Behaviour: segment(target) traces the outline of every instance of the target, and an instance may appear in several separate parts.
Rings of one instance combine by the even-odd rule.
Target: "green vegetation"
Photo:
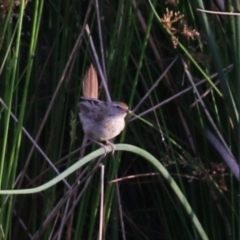
[[[240,130],[239,118],[240,94],[240,55],[239,4],[237,0],[228,0],[225,7],[197,1],[159,1],[155,0],[141,1],[34,1],[20,1],[0,0],[0,152],[0,239],[6,240],[25,239],[163,239],[220,239],[233,240],[240,238],[239,227],[239,168],[240,150],[239,146]],[[92,62],[98,71],[99,79],[107,79],[108,89],[113,100],[126,102],[137,116],[128,116],[126,130],[115,139],[116,149],[114,155],[103,156],[103,150],[93,151],[100,147],[92,143],[85,148],[85,158],[80,157],[83,134],[79,121],[77,104],[82,94],[82,78]],[[47,189],[30,193],[27,189],[35,189],[49,182],[53,184]],[[100,85],[100,98],[105,101],[107,94]],[[205,10],[218,11],[217,14],[201,11]],[[223,10],[229,14],[219,14]]]

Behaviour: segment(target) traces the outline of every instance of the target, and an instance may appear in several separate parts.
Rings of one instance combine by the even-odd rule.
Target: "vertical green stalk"
[[[235,79],[237,82],[237,90],[236,94],[237,98],[236,97],[237,105],[237,110],[239,115],[240,113],[240,97],[239,99],[240,93],[240,45],[240,16],[231,16],[232,20],[234,23],[234,31],[233,29],[234,36],[234,40],[233,38],[234,44],[234,54],[235,52],[234,61],[234,69],[235,75]],[[233,0],[232,3],[233,9],[234,7],[234,12],[240,12],[240,5],[239,1],[235,0]],[[240,237],[240,228],[238,227],[232,234],[235,239],[239,239]],[[238,126],[237,124],[238,134],[237,141],[239,146],[240,138],[240,128],[239,117],[238,120]],[[238,145],[238,163],[240,166],[240,149]],[[239,203],[239,209],[238,216],[240,216],[240,200]],[[237,227],[238,225],[239,227],[240,222],[238,217]],[[238,194],[240,194],[240,183],[239,186],[239,190]],[[232,229],[235,230],[235,228]]]

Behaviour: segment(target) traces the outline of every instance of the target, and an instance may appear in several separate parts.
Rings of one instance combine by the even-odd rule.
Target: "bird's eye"
[[[116,107],[118,110],[122,110],[123,112],[123,108],[119,105],[116,105]]]

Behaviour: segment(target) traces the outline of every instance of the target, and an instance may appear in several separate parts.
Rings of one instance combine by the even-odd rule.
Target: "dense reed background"
[[[123,151],[92,161],[56,185],[39,193],[27,195],[0,195],[0,239],[125,239],[239,239],[239,171],[238,167],[240,154],[239,142],[240,70],[240,16],[229,14],[240,12],[239,2],[235,0],[226,0],[224,5],[214,4],[209,1],[159,1],[155,0],[129,1],[39,1],[19,1],[1,0],[0,33],[0,189],[25,189],[40,186],[53,178],[79,160],[83,134],[77,115],[77,104],[80,100],[84,75],[91,63],[101,68],[106,79],[112,99],[126,102],[142,119],[129,119],[125,131],[115,139],[115,143],[127,143],[142,148],[157,158],[164,166],[185,196],[192,209],[191,216],[187,212],[166,178],[148,161],[136,154]],[[230,12],[226,15],[201,13],[198,9]],[[93,144],[86,149],[86,155],[98,147]],[[101,99],[105,99],[104,89],[100,88]],[[86,23],[90,27],[90,37],[85,30]],[[193,219],[195,212],[198,222],[197,226]],[[100,191],[104,186],[104,196]],[[94,47],[98,56],[94,55]]]

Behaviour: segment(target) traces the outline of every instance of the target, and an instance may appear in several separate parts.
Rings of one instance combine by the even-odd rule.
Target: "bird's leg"
[[[115,144],[110,141],[107,140],[105,141],[107,145],[109,145],[112,149],[111,153],[112,151],[112,154],[113,156],[116,149],[115,145],[113,145]]]
[[[115,148],[114,150],[112,146],[113,144],[112,143],[108,145],[111,145],[112,150],[109,151],[107,147],[105,147],[107,146],[102,143],[94,139],[90,138],[88,139],[90,140],[103,148],[104,148],[105,152],[104,155],[105,157],[108,152],[112,152],[113,151],[114,152]]]

